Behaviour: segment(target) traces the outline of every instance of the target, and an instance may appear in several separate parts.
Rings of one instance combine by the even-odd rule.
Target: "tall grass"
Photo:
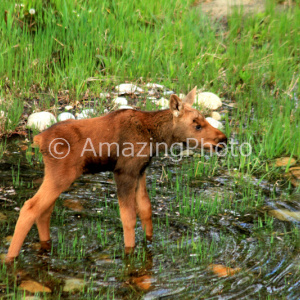
[[[293,11],[281,13],[276,11],[273,5],[269,5],[266,12],[250,18],[237,13],[230,18],[227,27],[211,21],[197,9],[191,6],[192,1],[179,0],[147,2],[141,1],[98,1],[50,1],[53,5],[43,10],[39,8],[36,12],[37,16],[43,13],[44,18],[33,17],[37,23],[34,32],[27,23],[21,28],[15,4],[9,1],[2,1],[0,5],[1,11],[7,10],[7,25],[2,18],[0,25],[2,38],[0,42],[1,56],[0,72],[2,83],[7,83],[12,88],[29,88],[35,85],[41,90],[51,89],[55,92],[61,89],[75,90],[77,97],[88,88],[100,89],[104,82],[108,84],[126,79],[132,80],[152,78],[187,91],[187,85],[211,85],[215,91],[223,89],[223,93],[228,94],[253,90],[251,95],[255,97],[258,91],[261,97],[261,89],[277,91],[290,92],[298,69],[299,61],[298,49],[299,37],[295,28],[299,28],[299,10],[296,6]],[[92,77],[100,81],[91,81]],[[226,92],[222,85],[226,83]],[[258,97],[254,102],[260,102]]]
[[[296,138],[300,119],[298,106],[299,92],[299,44],[300,10],[298,4],[285,11],[275,8],[275,1],[267,1],[265,12],[246,16],[237,10],[230,16],[227,23],[209,19],[199,8],[192,6],[193,1],[178,0],[164,1],[88,1],[51,0],[44,7],[40,1],[24,1],[25,7],[16,6],[13,2],[6,0],[0,2],[0,11],[6,11],[6,18],[0,18],[0,75],[1,95],[5,100],[13,95],[15,102],[23,104],[24,99],[32,99],[38,97],[42,109],[49,96],[55,98],[58,93],[69,93],[72,99],[79,99],[88,91],[90,95],[97,95],[100,91],[110,89],[116,84],[127,80],[142,83],[149,80],[160,82],[178,92],[185,92],[195,85],[204,90],[209,90],[238,103],[238,109],[233,112],[232,125],[228,133],[238,132],[239,141],[248,140],[254,135],[254,143],[261,145],[265,157],[275,157],[279,155],[300,155],[300,140]],[[32,5],[37,12],[33,15],[27,14]],[[20,119],[19,110],[9,109],[16,112]]]
[[[51,89],[56,92],[61,89],[75,90],[77,97],[88,88],[92,89],[99,89],[99,82],[109,84],[112,79],[114,82],[126,79],[134,80],[143,77],[159,78],[164,82],[170,84],[172,80],[178,79],[184,87],[187,83],[191,84],[191,77],[195,79],[197,74],[188,74],[195,69],[199,69],[195,64],[198,53],[214,40],[214,32],[207,18],[203,16],[199,17],[199,13],[189,6],[191,1],[173,1],[148,2],[140,1],[129,2],[125,1],[102,1],[99,5],[98,1],[76,1],[55,1],[55,8],[49,6],[49,12],[44,10],[44,19],[36,18],[36,30],[32,31],[26,24],[21,30],[16,17],[16,11],[14,3],[5,1],[0,4],[1,11],[7,10],[7,26],[2,19],[1,26],[2,37],[0,47],[1,51],[1,66],[0,73],[4,75],[2,82],[7,82],[11,87],[15,84],[19,87],[31,88],[34,84],[41,90]],[[100,81],[90,81],[95,78]],[[202,71],[204,66],[199,66]],[[37,10],[36,14],[41,13]],[[8,77],[8,83],[5,78]]]

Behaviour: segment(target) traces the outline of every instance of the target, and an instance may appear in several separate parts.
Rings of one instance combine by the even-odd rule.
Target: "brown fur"
[[[175,94],[170,97],[170,109],[153,112],[145,112],[133,110],[119,110],[100,117],[82,120],[70,120],[58,123],[36,136],[33,141],[40,146],[45,165],[45,174],[43,182],[37,193],[32,198],[25,202],[20,214],[6,260],[10,261],[17,257],[26,236],[33,224],[37,224],[41,244],[49,247],[50,233],[50,218],[57,197],[71,185],[74,180],[84,173],[91,173],[103,171],[112,171],[116,182],[124,235],[125,251],[128,253],[132,251],[135,245],[135,235],[136,215],[139,215],[148,240],[152,240],[153,230],[151,218],[151,204],[146,188],[146,179],[145,170],[151,159],[151,152],[155,156],[156,143],[166,143],[169,147],[176,142],[185,142],[187,138],[194,138],[198,140],[200,145],[201,141],[207,144],[205,148],[220,142],[227,143],[227,137],[217,129],[211,126],[199,112],[191,106],[193,104],[196,92],[196,87],[181,101]],[[57,138],[64,138],[70,145],[70,152],[64,159],[53,158],[49,149],[51,142]],[[127,157],[122,154],[127,142],[134,144],[134,153],[133,157]],[[99,143],[118,143],[120,156],[118,156],[116,144],[112,146],[108,154],[108,147],[102,146],[102,156],[99,155]],[[57,152],[65,153],[69,149],[62,144],[56,147]],[[136,156],[143,146],[136,144],[144,142],[146,146],[142,153],[143,157]],[[95,152],[86,150],[82,156],[82,149],[91,149],[92,144]],[[85,147],[88,137],[92,143]],[[201,125],[201,129],[196,129],[196,125]]]

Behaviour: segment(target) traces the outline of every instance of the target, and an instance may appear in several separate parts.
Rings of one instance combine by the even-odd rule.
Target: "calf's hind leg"
[[[67,189],[76,178],[76,170],[70,169],[63,174],[59,170],[55,170],[48,172],[46,167],[44,180],[37,193],[30,199],[25,202],[22,208],[16,225],[14,234],[6,258],[7,263],[8,262],[14,259],[13,258],[18,256],[22,245],[29,231],[34,223],[35,222],[37,223],[39,234],[41,241],[49,240],[50,236],[50,218],[56,199],[63,191]]]

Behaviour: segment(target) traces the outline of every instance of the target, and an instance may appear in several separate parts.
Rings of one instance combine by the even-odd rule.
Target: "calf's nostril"
[[[214,139],[216,143],[220,143],[227,144],[227,137],[226,136],[222,134],[222,135]]]

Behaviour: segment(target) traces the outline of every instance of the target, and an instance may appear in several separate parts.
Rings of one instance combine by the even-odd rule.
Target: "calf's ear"
[[[174,117],[179,117],[183,112],[183,107],[181,99],[176,95],[174,94],[172,94],[170,98],[169,104],[171,112],[172,112]]]
[[[183,100],[183,102],[187,103],[191,105],[193,105],[193,104],[195,100],[197,88],[197,86],[195,86],[185,97]]]

